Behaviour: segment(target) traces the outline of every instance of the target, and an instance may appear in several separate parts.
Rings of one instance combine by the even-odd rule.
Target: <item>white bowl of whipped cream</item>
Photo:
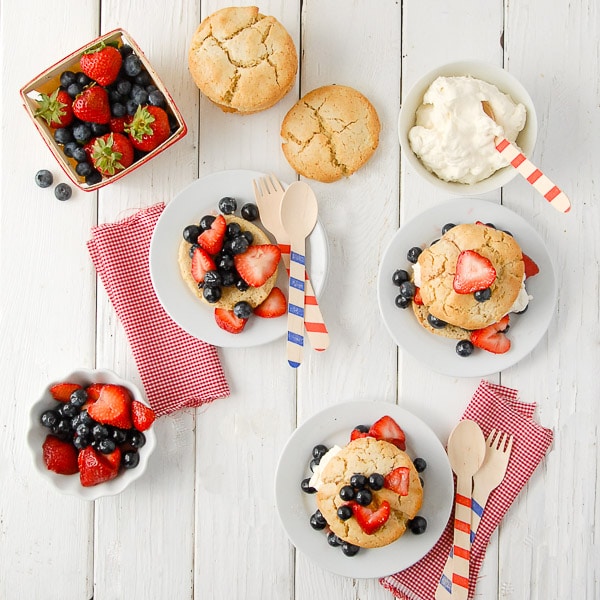
[[[494,139],[499,136],[516,143],[526,156],[531,156],[537,136],[537,119],[534,105],[527,91],[515,77],[500,67],[476,61],[462,61],[444,65],[423,76],[410,90],[403,101],[399,117],[399,135],[402,152],[412,167],[424,178],[439,188],[451,193],[463,195],[481,194],[495,190],[506,184],[518,173],[495,148]],[[482,101],[486,101],[493,111],[494,119],[490,118],[483,109]]]

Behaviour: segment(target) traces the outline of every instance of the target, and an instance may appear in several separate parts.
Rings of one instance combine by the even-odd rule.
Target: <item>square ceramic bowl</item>
[[[498,170],[488,178],[474,184],[466,184],[444,181],[428,170],[411,148],[408,137],[410,129],[415,125],[416,111],[422,103],[424,94],[437,77],[470,76],[487,82],[496,86],[500,91],[510,95],[513,100],[524,105],[527,113],[525,126],[517,138],[516,142],[526,156],[531,156],[537,138],[537,117],[533,102],[527,91],[515,77],[501,67],[486,63],[474,61],[461,61],[447,64],[436,68],[419,79],[408,92],[401,106],[398,125],[399,138],[403,155],[418,174],[433,185],[449,193],[463,196],[481,194],[498,189],[513,179],[518,173],[511,165]]]
[[[187,134],[187,127],[180,112],[168,91],[154,70],[141,49],[127,32],[122,29],[117,29],[92,41],[47,69],[20,89],[20,93],[26,110],[44,141],[65,173],[77,187],[85,191],[92,191],[118,180],[152,159]],[[141,156],[136,156],[132,165],[110,177],[103,176],[100,182],[88,183],[76,171],[77,162],[64,154],[62,145],[56,142],[53,131],[42,118],[35,115],[39,105],[38,99],[42,93],[49,95],[60,86],[60,74],[67,70],[76,73],[81,71],[80,62],[81,54],[101,43],[121,47],[125,45],[131,47],[142,63],[143,68],[150,77],[150,83],[145,85],[153,85],[161,91],[165,100],[164,108],[169,116],[171,128],[170,136],[155,149]]]
[[[150,457],[156,446],[156,436],[153,425],[143,433],[146,439],[145,444],[139,449],[140,463],[133,469],[122,469],[115,479],[89,487],[85,487],[81,485],[78,473],[71,475],[61,475],[47,469],[42,457],[42,445],[46,437],[50,433],[49,429],[41,424],[40,419],[43,412],[56,406],[58,402],[50,395],[50,388],[57,383],[63,382],[74,383],[86,387],[94,383],[100,383],[120,385],[128,389],[131,395],[132,399],[149,406],[138,387],[109,370],[99,369],[90,370],[86,369],[80,369],[69,373],[46,386],[38,400],[31,406],[29,417],[29,427],[27,437],[27,443],[32,455],[35,469],[48,483],[58,491],[65,494],[73,495],[85,500],[94,500],[101,497],[119,494],[133,482],[141,477],[145,471]]]

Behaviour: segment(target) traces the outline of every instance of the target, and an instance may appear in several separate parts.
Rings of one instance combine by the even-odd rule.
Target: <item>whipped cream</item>
[[[529,295],[527,291],[525,286],[525,282],[526,276],[524,275],[520,290],[518,295],[509,312],[514,312],[516,313],[524,311],[527,307],[529,302],[533,299],[533,296]]]
[[[469,76],[438,77],[424,94],[423,103],[416,111],[416,124],[409,132],[408,138],[412,149],[427,169],[445,181],[472,184],[487,178],[497,170],[509,164],[495,148],[494,141],[496,136],[503,136],[513,143],[525,125],[526,109],[522,104],[514,102],[510,96],[499,91],[496,86]],[[481,103],[484,99],[488,102],[495,116],[493,121],[484,111]]]
[[[334,445],[323,455],[318,465],[315,466],[314,470],[309,482],[309,486],[317,490],[319,489],[323,482],[321,476],[323,470],[327,464],[334,456],[340,452],[341,447]]]

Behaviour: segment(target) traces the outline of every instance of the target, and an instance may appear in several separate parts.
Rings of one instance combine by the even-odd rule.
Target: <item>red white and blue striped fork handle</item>
[[[293,251],[290,252],[290,273],[289,280],[288,313],[287,356],[289,365],[294,368],[300,367],[303,357],[304,334],[305,260],[305,254]]]

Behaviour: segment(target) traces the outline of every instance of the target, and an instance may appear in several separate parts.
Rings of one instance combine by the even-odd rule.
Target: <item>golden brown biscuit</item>
[[[398,539],[405,532],[408,520],[413,519],[422,505],[423,491],[419,476],[409,456],[391,443],[370,437],[353,440],[327,463],[321,474],[322,483],[317,493],[317,505],[332,531],[343,540],[364,548],[373,548],[387,545]],[[337,515],[337,509],[347,502],[340,498],[339,491],[344,485],[348,485],[353,474],[359,473],[368,476],[378,473],[384,476],[397,467],[408,467],[410,471],[409,492],[407,496],[401,496],[386,488],[373,492],[373,501],[369,508],[375,509],[386,499],[391,507],[390,517],[381,528],[369,535],[362,530],[354,517],[343,521]]]
[[[483,328],[498,321],[509,312],[520,291],[523,279],[524,265],[521,249],[512,236],[500,230],[477,224],[461,224],[452,228],[436,242],[422,252],[418,259],[420,270],[420,292],[423,303],[429,312],[436,317],[452,325],[470,330]],[[496,270],[496,279],[491,285],[491,298],[479,303],[472,294],[460,294],[454,291],[453,284],[458,256],[465,250],[472,250],[489,260]]]
[[[367,162],[377,148],[379,142],[380,124],[377,113],[367,98],[355,89],[340,85],[329,85],[311,91],[298,101],[287,114],[283,121],[281,129],[282,147],[285,156],[292,168],[305,177],[324,182],[333,182],[345,176],[349,176]]]
[[[189,253],[191,245],[184,240],[179,244],[178,260],[181,276],[194,294],[205,303],[216,308],[225,308],[231,311],[237,302],[246,301],[254,308],[265,300],[275,285],[277,278],[278,270],[259,288],[250,287],[243,292],[234,287],[222,287],[222,296],[218,302],[210,304],[204,299],[202,291],[191,274],[191,258]],[[225,219],[228,224],[233,222],[238,223],[243,231],[250,231],[253,236],[253,245],[272,244],[270,240],[263,231],[251,222],[233,215],[224,215]]]
[[[426,320],[429,313],[428,309],[424,305],[419,305],[414,302],[412,304],[413,311],[419,323],[430,332],[447,338],[459,340],[469,340],[471,332],[469,330],[449,324],[441,328],[435,328]]]
[[[188,55],[189,70],[198,88],[213,102],[227,112],[252,113],[271,107],[286,95],[294,85],[298,63],[297,53],[293,40],[283,26],[274,17],[261,15],[256,6],[223,8],[210,15],[201,22],[192,39]]]

